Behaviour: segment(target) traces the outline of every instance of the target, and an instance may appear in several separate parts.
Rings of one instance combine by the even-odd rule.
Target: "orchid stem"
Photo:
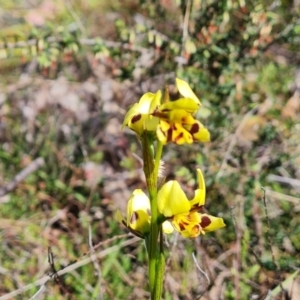
[[[144,166],[144,170],[149,194],[151,209],[150,235],[148,248],[149,262],[149,279],[151,295],[151,300],[157,300],[161,299],[162,281],[163,277],[158,276],[158,272],[162,269],[160,265],[163,260],[161,258],[162,253],[160,248],[158,244],[158,237],[161,226],[158,223],[157,193],[158,170],[159,170],[160,161],[162,154],[163,145],[159,141],[157,144],[154,163],[153,162],[153,153],[151,148],[153,144],[150,141],[149,137],[145,135],[143,139],[143,145],[144,149],[143,154]]]
[[[157,181],[158,179],[158,172],[159,168],[162,155],[163,145],[161,142],[157,141],[157,147],[155,156],[155,160],[154,175],[156,179]]]

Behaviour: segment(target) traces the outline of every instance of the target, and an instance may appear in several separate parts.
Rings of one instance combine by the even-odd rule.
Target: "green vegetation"
[[[206,209],[210,214],[224,218],[227,227],[200,238],[189,240],[174,235],[168,238],[169,258],[166,262],[165,299],[219,299],[220,295],[225,299],[284,299],[283,288],[290,296],[297,297],[294,281],[299,280],[300,242],[300,148],[299,43],[299,7],[292,1],[202,1],[198,0],[184,1],[32,1],[11,1],[0,1],[0,193],[0,298],[49,274],[49,280],[35,299],[100,299],[99,295],[106,299],[149,299],[145,248],[140,241],[116,248],[98,259],[57,277],[48,260],[52,255],[56,272],[89,257],[92,252],[91,245],[99,245],[95,252],[103,251],[132,238],[117,220],[116,210],[124,211],[129,196],[135,188],[145,188],[145,183],[141,175],[141,149],[129,142],[136,138],[128,131],[121,132],[121,126],[126,109],[147,91],[155,91],[167,84],[174,97],[174,77],[187,80],[204,105],[197,117],[211,132],[212,142],[179,148],[169,145],[163,156],[169,167],[165,171],[166,176],[181,181],[187,192],[194,190],[196,181],[194,171],[197,166],[202,169],[207,185]],[[7,193],[2,190],[22,171],[39,157],[44,162]],[[39,286],[20,293],[12,299],[29,299],[39,290]]]

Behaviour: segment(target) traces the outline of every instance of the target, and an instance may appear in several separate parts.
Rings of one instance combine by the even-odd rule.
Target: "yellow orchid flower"
[[[140,189],[136,189],[132,194],[129,200],[128,199],[127,210],[127,218],[126,223],[127,227],[129,227],[134,231],[140,232],[142,234],[149,232],[150,228],[150,221],[151,211],[149,199],[145,193]]]
[[[160,119],[156,133],[159,140],[164,144],[169,142],[173,142],[180,145],[186,143],[190,144],[195,141],[206,142],[210,140],[210,132],[198,121],[191,115],[196,112],[201,105],[200,101],[191,89],[187,82],[184,81],[177,78],[176,83],[179,92],[185,97],[174,101],[169,101],[161,105],[152,114]]]
[[[173,101],[168,101],[162,104],[161,103],[162,94],[160,90],[155,93],[145,93],[141,98],[138,103],[134,104],[125,116],[122,128],[127,126],[140,135],[145,131],[156,131],[157,139],[165,145],[169,142],[173,142],[180,145],[186,143],[190,144],[195,141],[206,142],[210,140],[210,133],[200,122],[194,119],[193,114],[198,110],[201,105],[201,103],[188,84],[188,83],[180,79],[176,78],[176,85],[183,98]]]
[[[161,92],[159,89],[155,94],[151,93],[145,93],[141,98],[138,103],[135,103],[127,113],[124,118],[122,126],[122,130],[126,125],[133,130],[138,134],[141,135],[143,131],[147,130],[150,131],[155,131],[157,127],[159,122],[158,118],[152,115],[152,114],[160,104],[161,100]]]
[[[165,216],[165,218],[171,220],[174,227],[183,236],[192,238],[209,231],[212,231],[221,228],[225,226],[223,219],[206,214],[199,213],[205,202],[206,191],[204,178],[200,169],[197,169],[199,183],[199,187],[195,192],[195,197],[189,201],[184,192],[177,181],[170,181],[163,185],[159,191],[157,197],[158,205],[158,209],[161,214]]]
[[[150,202],[148,196],[140,189],[135,189],[128,201],[127,206],[127,210],[126,221],[119,212],[118,219],[134,234],[142,238],[143,238],[145,234],[149,233],[150,229],[150,223],[151,213]],[[166,233],[172,233],[174,229],[168,220],[163,223],[163,231]]]

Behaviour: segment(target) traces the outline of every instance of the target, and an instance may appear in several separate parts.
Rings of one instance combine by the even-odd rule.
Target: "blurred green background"
[[[207,184],[206,209],[210,214],[223,217],[228,227],[195,239],[187,240],[175,234],[167,237],[167,265],[163,299],[208,299],[300,299],[300,279],[298,275],[300,252],[300,36],[300,1],[226,0],[170,0],[152,1],[56,0],[0,1],[0,300],[6,294],[19,289],[54,271],[48,260],[50,256],[57,271],[89,256],[92,245],[98,245],[97,252],[119,245],[118,250],[108,252],[102,259],[87,264],[60,277],[51,276],[41,291],[39,285],[17,295],[11,299],[109,299],[148,299],[146,255],[142,240],[121,246],[130,237],[116,219],[117,209],[124,213],[129,196],[135,188],[146,188],[142,172],[140,144],[129,130],[120,131],[125,111],[147,91],[155,92],[168,84],[173,94],[175,76],[187,81],[204,104],[196,117],[211,131],[211,143],[185,146],[168,145],[164,150],[165,175],[180,181],[187,192],[193,193],[196,183],[196,167],[202,168]],[[13,183],[22,170],[31,169],[17,185]]]

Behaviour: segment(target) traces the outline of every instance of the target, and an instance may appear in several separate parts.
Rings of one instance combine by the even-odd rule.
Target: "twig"
[[[198,263],[194,253],[193,251],[192,255],[194,262],[197,268],[205,277],[207,280],[209,286],[210,284],[211,283],[209,278],[206,272],[202,270]]]
[[[98,253],[94,254],[89,257],[70,265],[63,269],[57,272],[57,276],[60,276],[70,272],[89,263],[95,259],[99,259],[103,258],[113,252],[118,250],[123,247],[133,244],[141,239],[136,237],[132,238],[123,242],[118,245],[113,246]],[[0,297],[0,300],[8,300],[29,290],[35,287],[41,286],[46,284],[51,277],[48,275],[43,277],[35,282],[27,285],[14,291]]]
[[[43,158],[39,157],[41,158],[38,158],[33,161],[18,174],[14,177],[14,179],[5,186],[1,187],[0,188],[0,197],[1,197],[13,191],[21,181],[22,181],[28,176],[32,173],[37,170],[42,166],[43,166],[45,162]]]
[[[46,286],[44,283],[40,288],[29,300],[33,300],[43,292],[46,287]]]
[[[103,296],[101,284],[101,271],[100,266],[97,260],[98,259],[92,259],[93,263],[98,276],[99,292],[99,298],[97,299],[102,300],[103,298]],[[93,246],[92,237],[91,227],[89,224],[89,242],[90,250],[92,255],[95,256],[95,250]]]
[[[269,181],[273,181],[281,183],[285,183],[290,185],[294,187],[300,187],[300,180],[290,178],[276,175],[271,174],[269,175],[268,175],[266,179]]]
[[[266,195],[267,195],[276,199],[281,200],[282,200],[299,205],[300,203],[300,198],[288,195],[278,192],[272,190],[268,188],[266,188],[265,191]]]

